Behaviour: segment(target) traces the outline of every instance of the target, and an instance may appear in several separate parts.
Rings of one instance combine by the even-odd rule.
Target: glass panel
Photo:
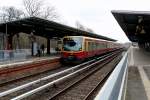
[[[89,51],[88,44],[87,40],[85,43],[85,51]]]
[[[5,49],[3,47],[3,34],[0,33],[0,50],[1,50]]]
[[[83,41],[82,37],[67,37],[69,38],[64,38],[63,41],[63,47],[64,51],[81,51],[82,49],[82,39]]]

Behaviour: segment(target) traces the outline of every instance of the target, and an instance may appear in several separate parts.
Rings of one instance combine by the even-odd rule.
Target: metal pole
[[[6,41],[5,46],[5,51],[7,48],[7,44],[8,46],[7,42],[8,44],[7,40],[8,42],[7,38],[8,40],[7,35],[7,31],[8,33],[7,28],[7,23],[6,26],[6,31],[5,29],[6,35],[6,39],[5,43]]]

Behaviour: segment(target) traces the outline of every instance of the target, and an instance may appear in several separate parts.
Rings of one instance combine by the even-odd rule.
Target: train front
[[[64,63],[81,63],[79,62],[83,61],[84,57],[83,46],[82,48],[83,41],[83,37],[79,36],[67,36],[63,38],[62,54],[61,61]]]

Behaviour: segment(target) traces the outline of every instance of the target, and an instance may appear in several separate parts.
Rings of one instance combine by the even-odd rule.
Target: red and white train
[[[63,38],[63,42],[61,54],[62,55],[61,59],[64,63],[77,62],[81,62],[88,58],[104,54],[108,52],[115,51],[113,50],[119,49],[121,48],[121,44],[110,41],[94,38],[82,36],[66,36]]]

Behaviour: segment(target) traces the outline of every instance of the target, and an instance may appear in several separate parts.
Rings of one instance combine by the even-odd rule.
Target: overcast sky
[[[54,6],[61,17],[65,23],[66,24],[70,26],[75,27],[75,22],[78,21],[85,26],[92,29],[95,33],[112,38],[117,40],[120,42],[127,42],[128,40],[125,34],[120,27],[111,13],[111,10],[125,10],[148,11],[150,10],[150,5],[149,7],[150,1],[150,0],[45,0],[45,4]],[[22,6],[22,0],[0,0],[0,7],[7,6],[14,6],[18,8],[23,9]]]

